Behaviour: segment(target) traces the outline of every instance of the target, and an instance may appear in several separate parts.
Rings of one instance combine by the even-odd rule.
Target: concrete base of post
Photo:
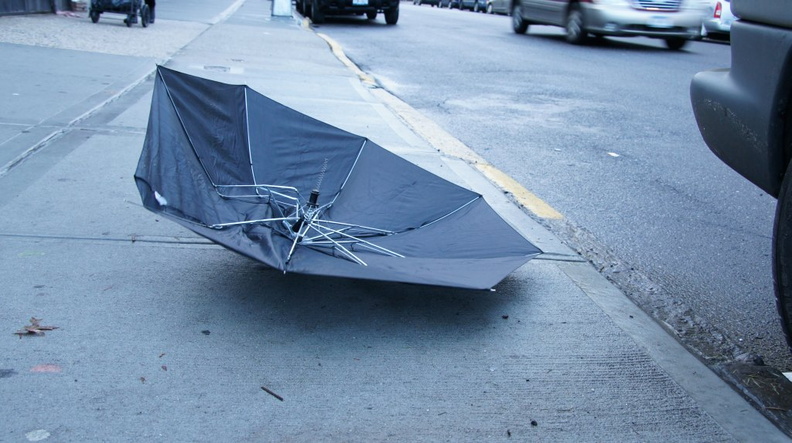
[[[291,0],[273,0],[272,5],[272,16],[289,17],[292,15],[292,4]]]

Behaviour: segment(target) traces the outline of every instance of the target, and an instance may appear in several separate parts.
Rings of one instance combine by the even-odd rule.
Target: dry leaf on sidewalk
[[[53,330],[59,328],[55,326],[42,326],[40,323],[41,319],[38,319],[34,317],[31,317],[30,322],[31,324],[23,327],[23,329],[17,331],[14,333],[21,336],[24,335],[31,335],[29,334],[38,335],[45,335],[44,331],[48,331]]]

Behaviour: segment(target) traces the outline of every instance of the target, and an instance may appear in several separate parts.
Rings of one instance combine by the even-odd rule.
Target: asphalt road
[[[380,84],[447,130],[560,212],[565,219],[542,221],[594,263],[654,316],[675,328],[685,342],[709,358],[746,353],[761,355],[765,361],[783,371],[792,369],[792,360],[785,345],[776,312],[770,269],[771,235],[775,201],[722,164],[703,143],[694,120],[688,96],[689,81],[697,71],[730,66],[730,45],[716,42],[693,42],[682,51],[668,51],[661,39],[605,39],[580,47],[566,44],[559,28],[532,25],[527,36],[512,33],[509,18],[403,3],[398,26],[386,26],[382,19],[372,22],[359,18],[334,18],[316,29],[339,42],[348,56]]]

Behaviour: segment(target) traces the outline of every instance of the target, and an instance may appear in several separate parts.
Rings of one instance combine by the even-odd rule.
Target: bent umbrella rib
[[[415,229],[424,228],[440,221],[448,217],[470,205],[482,197],[481,195],[477,195],[474,199],[471,200],[457,208],[447,213],[447,214],[443,215],[432,221],[425,223]]]
[[[396,257],[404,258],[405,256],[378,245],[377,245],[362,238],[353,236],[342,231],[323,226],[319,223],[312,223],[311,227],[315,230],[320,233],[320,235],[328,240],[335,245],[340,247],[340,243],[330,237],[319,229],[320,228],[328,231],[331,233],[339,235],[353,240],[353,244],[361,243],[370,247],[375,251]]]
[[[343,190],[356,167],[364,148],[369,140],[364,138],[363,142],[356,156],[355,160],[350,168],[348,173],[346,177],[333,198],[331,202],[326,205],[328,207],[332,206]]]
[[[253,163],[252,144],[250,138],[250,118],[249,113],[248,92],[248,88],[246,87],[242,90],[244,90],[245,123],[246,140],[248,151],[249,164],[251,172],[251,176],[254,184],[258,184],[255,173],[255,169]],[[256,193],[258,194],[258,189],[256,189]]]

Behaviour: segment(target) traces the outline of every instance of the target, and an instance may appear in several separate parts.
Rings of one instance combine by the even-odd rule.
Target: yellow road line
[[[512,178],[492,165],[470,148],[447,132],[434,122],[423,115],[406,103],[383,89],[377,87],[376,80],[361,70],[345,55],[341,46],[330,37],[321,33],[316,34],[326,41],[334,54],[342,63],[353,71],[365,85],[370,88],[370,92],[402,119],[405,124],[445,155],[461,159],[472,165],[478,170],[491,182],[504,191],[512,194],[516,201],[538,217],[546,219],[563,219],[564,216]]]
[[[490,181],[503,190],[511,193],[517,202],[524,207],[540,218],[558,220],[562,219],[563,215],[523,186],[511,177],[490,164],[475,164],[475,167],[485,175]]]
[[[330,37],[322,33],[316,33],[316,35],[326,41],[330,47],[333,53],[342,63],[353,71],[366,86],[371,87],[377,87],[376,82],[374,78],[359,69],[359,67],[348,58],[343,51],[342,47]]]

